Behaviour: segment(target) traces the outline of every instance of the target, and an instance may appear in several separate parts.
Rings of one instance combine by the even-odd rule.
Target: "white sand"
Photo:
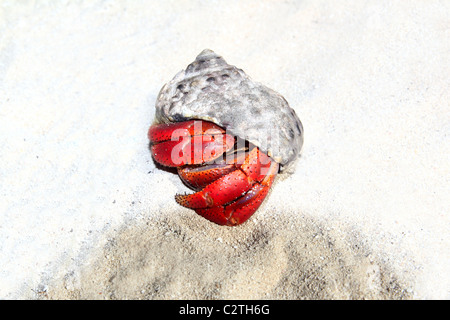
[[[215,298],[301,298],[318,299],[352,298],[411,299],[450,298],[449,266],[450,102],[450,3],[446,1],[144,1],[52,1],[5,1],[0,2],[0,237],[0,298],[101,298]],[[146,133],[154,113],[153,105],[160,88],[206,47],[214,50],[232,64],[244,69],[252,78],[282,93],[299,115],[305,128],[305,146],[293,174],[279,176],[267,200],[250,221],[236,228],[218,227],[174,203],[174,193],[187,191],[176,175],[155,168],[148,150]]]

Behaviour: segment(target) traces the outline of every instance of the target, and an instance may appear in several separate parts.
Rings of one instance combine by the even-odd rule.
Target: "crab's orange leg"
[[[225,154],[225,158],[219,161],[215,161],[212,164],[208,163],[204,165],[194,166],[184,166],[178,167],[178,174],[183,182],[192,189],[197,190],[201,190],[218,179],[230,173],[240,167],[246,159],[245,151],[231,154],[231,158]]]
[[[199,190],[204,188],[216,180],[229,173],[237,169],[234,164],[219,163],[210,165],[193,167],[189,166],[183,167],[178,167],[178,174],[184,183],[190,187],[195,190]]]
[[[256,182],[253,186],[245,195],[233,202],[224,206],[219,206],[211,208],[203,208],[194,210],[197,213],[207,219],[220,225],[227,225],[232,226],[240,224],[246,221],[259,207],[267,195],[269,190],[278,171],[278,165],[276,162],[272,162],[268,172],[260,183]]]
[[[175,200],[181,205],[190,208],[206,208],[223,205],[224,204],[230,202],[239,197],[248,190],[249,190],[252,184],[246,179],[246,174],[238,169],[222,177],[210,184],[200,191],[189,195],[176,195]]]
[[[265,176],[261,174],[261,163],[259,159],[260,151],[255,147],[247,156],[243,165],[239,168],[207,185],[204,189],[193,194],[185,195],[176,195],[176,201],[181,205],[186,207],[195,209],[200,208],[209,208],[223,205],[233,201],[241,196],[248,191],[257,180]]]

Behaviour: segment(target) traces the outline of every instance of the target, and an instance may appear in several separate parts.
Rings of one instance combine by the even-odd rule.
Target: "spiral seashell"
[[[157,123],[169,123],[197,119],[211,121],[224,128],[229,132],[256,145],[281,165],[281,170],[286,169],[298,156],[303,144],[303,127],[294,110],[290,108],[285,98],[273,90],[257,82],[252,81],[243,70],[229,64],[220,56],[211,50],[205,48],[186,69],[179,72],[173,79],[163,86],[157,98],[155,119]]]

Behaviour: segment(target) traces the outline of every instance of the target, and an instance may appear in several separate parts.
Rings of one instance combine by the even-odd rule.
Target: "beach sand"
[[[0,197],[0,298],[15,299],[450,299],[449,221],[450,149],[450,72],[449,3],[444,1],[154,1],[18,2],[5,0],[0,3]],[[231,228],[215,225],[175,203],[173,195],[189,191],[175,174],[156,168],[148,147],[147,130],[153,119],[155,99],[162,85],[183,69],[205,48],[211,49],[258,81],[283,94],[304,125],[306,143],[292,171],[279,175],[261,208],[243,225]]]

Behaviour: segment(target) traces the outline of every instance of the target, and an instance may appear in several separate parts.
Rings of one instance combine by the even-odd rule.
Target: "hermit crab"
[[[153,158],[159,165],[175,168],[183,182],[196,192],[191,194],[176,195],[175,200],[182,206],[193,209],[200,215],[209,220],[218,224],[231,226],[243,223],[258,209],[266,196],[277,174],[290,166],[299,155],[303,142],[303,127],[295,112],[281,95],[261,84],[253,81],[242,70],[230,65],[220,56],[211,50],[207,49],[202,51],[186,69],[181,71],[169,82],[163,86],[157,98],[154,124],[149,128],[148,135]]]

